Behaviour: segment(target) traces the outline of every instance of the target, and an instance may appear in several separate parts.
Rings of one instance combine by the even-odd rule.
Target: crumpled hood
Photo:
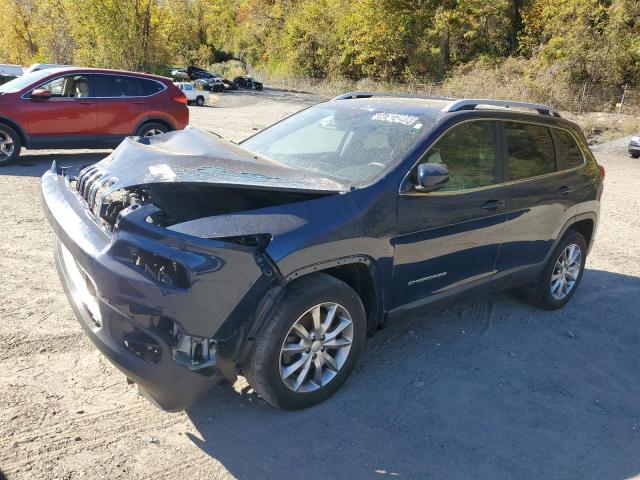
[[[177,183],[181,182],[215,184],[230,186],[248,186],[280,190],[345,191],[349,188],[340,182],[306,170],[299,170],[257,155],[241,146],[228,142],[209,133],[195,128],[188,129],[137,140],[133,137],[126,138],[111,155],[93,166],[99,172],[102,179],[109,179],[108,191],[112,192],[120,189],[139,185],[157,183]]]

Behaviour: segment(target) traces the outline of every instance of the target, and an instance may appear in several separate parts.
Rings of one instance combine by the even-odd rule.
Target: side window
[[[191,84],[184,84],[184,90],[190,91],[194,89],[193,88]]]
[[[137,78],[131,77],[112,75],[95,75],[96,81],[95,96],[104,98],[123,97],[133,97],[141,95]]]
[[[146,96],[150,96],[163,90],[163,86],[158,82],[152,80],[142,79],[138,79],[141,89],[141,95]]]
[[[455,126],[449,131],[429,149],[424,161],[430,163],[442,163],[447,167],[450,180],[441,191],[456,191],[492,185],[498,182],[496,148],[496,121],[472,121]]]
[[[69,76],[61,77],[55,79],[39,87],[50,91],[52,97],[63,98],[81,98],[89,96],[89,80],[87,75],[70,75]]]
[[[565,130],[555,129],[554,130],[555,137],[557,141],[558,153],[558,170],[565,170],[580,166],[584,164],[584,158],[582,153],[571,134]]]
[[[556,166],[553,142],[550,131],[547,127],[538,125],[514,122],[504,122],[504,126],[507,145],[507,161],[510,180],[524,179],[555,172]]]

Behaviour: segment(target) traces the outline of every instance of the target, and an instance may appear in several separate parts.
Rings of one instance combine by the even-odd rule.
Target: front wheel
[[[631,158],[637,159],[640,158],[640,153],[630,153]]]
[[[584,269],[586,258],[587,246],[584,236],[577,231],[572,229],[567,232],[554,251],[543,271],[535,284],[530,287],[533,302],[546,309],[553,310],[561,308],[568,302],[575,292],[580,282]]]
[[[140,137],[149,137],[168,132],[168,128],[164,125],[159,123],[151,122],[153,123],[148,123],[141,126],[137,131],[136,135]]]
[[[353,370],[364,347],[366,334],[366,317],[363,305],[357,293],[343,282],[326,274],[319,273],[297,281],[291,286],[287,294],[265,322],[255,341],[255,345],[248,364],[247,379],[256,392],[273,406],[285,409],[301,409],[320,403],[338,390]]]
[[[16,131],[4,124],[0,124],[0,166],[7,165],[17,159],[20,154],[22,144],[19,136]]]
[[[205,102],[205,100],[203,96],[198,96],[195,102],[197,106],[203,106]]]

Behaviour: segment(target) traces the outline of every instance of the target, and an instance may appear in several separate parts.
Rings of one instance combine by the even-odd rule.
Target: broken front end
[[[201,202],[203,185],[172,190],[171,186],[126,188],[106,195],[104,190],[110,181],[102,177],[94,167],[87,168],[75,175],[58,167],[54,164],[42,179],[42,194],[46,212],[57,236],[56,249],[57,266],[63,286],[81,325],[96,346],[157,405],[166,410],[182,410],[224,376],[234,377],[233,351],[243,333],[238,327],[255,312],[258,303],[269,289],[279,284],[279,273],[264,251],[270,239],[267,234],[211,239],[200,238],[169,230],[169,226],[207,213],[207,202]],[[171,206],[188,201],[192,208],[182,208],[178,217]],[[178,191],[190,198],[177,199]],[[156,204],[166,203],[164,210]]]

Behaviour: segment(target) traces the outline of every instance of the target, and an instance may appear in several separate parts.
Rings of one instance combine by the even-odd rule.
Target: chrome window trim
[[[449,127],[432,142],[430,146],[411,167],[405,175],[400,183],[398,190],[399,195],[424,196],[442,196],[469,193],[517,184],[519,183],[533,181],[561,174],[569,173],[584,168],[587,164],[587,160],[584,149],[574,134],[570,129],[560,126],[550,125],[544,122],[531,120],[515,120],[507,118],[497,117],[489,118],[475,118],[463,120]],[[454,128],[465,123],[474,122],[480,121],[513,122],[533,124],[551,129],[556,129],[564,131],[568,133],[576,144],[582,154],[583,164],[563,170],[558,170],[537,176],[514,180],[509,180],[485,186],[461,190],[449,191],[442,191],[422,192],[415,190],[402,191],[402,186],[404,185],[412,171],[416,168],[427,155],[433,146],[445,135]],[[507,162],[506,151],[504,161]],[[556,147],[554,142],[554,156]],[[556,169],[558,166],[556,157]]]
[[[104,75],[124,77],[146,80],[161,84],[162,89],[151,95],[126,96],[110,97],[100,97],[96,96],[84,97],[79,98],[85,99],[125,99],[146,98],[150,98],[163,92],[168,89],[167,85],[158,80],[141,76],[136,76],[136,75],[100,72],[80,72],[70,73],[69,72],[48,80],[32,88],[30,87],[28,91],[21,95],[21,99],[28,100],[27,94],[28,95],[34,90],[61,78],[77,75]],[[61,99],[76,100],[78,97],[54,97]]]

